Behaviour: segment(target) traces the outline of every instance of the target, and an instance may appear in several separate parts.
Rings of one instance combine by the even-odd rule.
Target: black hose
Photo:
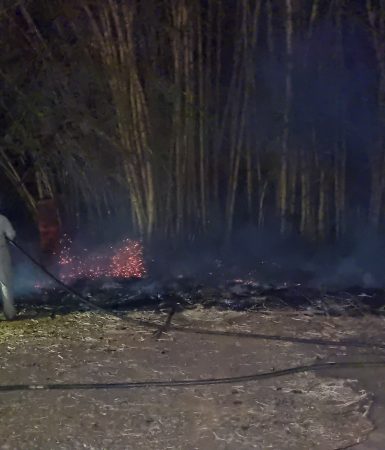
[[[101,383],[39,384],[0,385],[0,392],[35,390],[75,390],[98,389],[123,389],[161,387],[183,387],[207,385],[232,384],[262,380],[311,371],[320,371],[333,368],[338,369],[356,369],[370,367],[385,367],[385,361],[366,361],[360,362],[354,361],[352,362],[331,362],[309,365],[299,366],[281,370],[236,377],[198,379],[186,380],[154,381],[109,383]],[[53,280],[86,305],[103,313],[110,314],[110,312],[98,306],[64,283],[50,272],[40,263],[28,253],[17,243],[8,239],[12,244]],[[177,331],[190,332],[202,334],[223,334],[228,332],[216,332],[208,330],[170,326]],[[285,340],[292,340],[296,338],[285,338],[276,336],[254,335],[249,336],[262,339]],[[147,326],[153,328],[155,324],[145,321],[134,321],[138,324]],[[333,343],[333,345],[350,345],[346,343]],[[353,343],[354,346],[359,346],[357,343]],[[242,336],[249,337],[247,333]],[[121,319],[125,319],[120,316],[116,315]],[[322,341],[317,341],[318,344]]]
[[[172,315],[169,315],[166,324],[168,330],[185,333],[232,337],[286,342],[299,343],[307,345],[337,346],[341,347],[374,348],[385,349],[385,344],[370,342],[370,343],[355,341],[332,341],[328,340],[283,336],[261,334],[240,332],[211,330],[191,327],[186,327],[170,324]],[[27,252],[24,248],[14,241],[6,238],[14,246],[49,277],[68,292],[72,295],[79,299],[81,303],[92,309],[107,315],[116,317],[123,321],[153,329],[159,330],[160,325],[151,321],[140,319],[136,319],[125,317],[104,308],[98,305],[85,297],[51,273],[47,268]]]
[[[13,240],[5,238],[22,253],[38,267],[49,277],[68,292],[78,298],[82,303],[90,308],[109,315],[113,315],[121,319],[122,317],[99,306],[85,297],[62,281],[53,274],[42,264],[29,254],[26,250]]]
[[[350,362],[329,362],[317,364],[300,366],[274,371],[258,373],[250,375],[234,377],[181,380],[159,381],[126,382],[114,383],[83,383],[31,384],[9,385],[0,385],[0,392],[22,391],[33,390],[79,390],[122,389],[145,388],[157,388],[186,387],[208,385],[235,384],[274,378],[306,372],[312,372],[330,369],[357,369],[379,367],[385,367],[385,361],[354,361]]]
[[[205,335],[222,336],[254,339],[296,343],[310,345],[315,345],[335,347],[375,348],[385,350],[385,344],[373,342],[365,342],[349,340],[350,341],[336,341],[321,339],[284,336],[263,334],[259,333],[228,331],[223,331],[203,329],[194,327],[186,327],[172,324],[168,326],[168,330],[187,333]],[[152,328],[158,328],[159,325],[151,321],[140,319],[125,318],[123,319],[141,325]]]

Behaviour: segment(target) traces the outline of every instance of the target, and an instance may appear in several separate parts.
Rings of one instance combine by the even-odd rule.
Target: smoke
[[[320,252],[314,260],[314,267],[316,275],[316,280],[320,285],[327,286],[345,287],[354,285],[372,288],[376,287],[381,288],[385,287],[385,236],[375,232],[367,228],[358,228],[351,233],[349,239],[332,248],[329,252]]]
[[[161,284],[177,278],[192,279],[207,285],[217,285],[226,280],[238,278],[253,280],[259,283],[275,286],[298,284],[325,289],[340,289],[356,286],[369,287],[385,287],[385,237],[362,226],[352,230],[346,238],[336,243],[317,243],[296,235],[281,238],[277,230],[262,231],[253,225],[239,227],[231,240],[226,242],[207,238],[174,242],[159,240],[143,247],[139,254],[129,248],[127,253],[120,253],[123,258],[120,263],[132,271],[123,276],[135,276],[130,258],[134,258],[135,267],[145,268],[148,279]],[[47,268],[57,275],[61,274],[65,282],[71,283],[82,277],[90,280],[119,278],[119,273],[111,269],[111,254],[115,254],[122,249],[122,242],[133,235],[126,233],[117,233],[117,226],[112,226],[109,231],[105,225],[105,236],[98,241],[95,236],[90,240],[85,233],[79,233],[75,240],[71,251],[75,261],[72,266],[58,269],[58,260],[52,262]],[[35,265],[13,249],[15,292],[16,296],[37,295],[37,287],[56,287],[54,283]],[[32,255],[39,260],[38,246],[30,243],[20,244]]]
[[[296,154],[300,148],[310,160],[317,151],[317,163],[324,163],[326,176],[333,178],[334,152],[344,136],[347,152],[346,205],[347,213],[343,212],[350,232],[338,242],[324,242],[316,243],[296,234],[281,237],[278,228],[269,215],[275,208],[277,185],[274,185],[277,171],[274,150],[279,147],[282,130],[282,107],[284,100],[286,63],[284,58],[261,57],[258,61],[256,98],[252,100],[246,127],[253,137],[249,142],[255,142],[255,152],[263,163],[262,171],[268,183],[265,213],[265,225],[263,229],[252,225],[245,225],[245,217],[256,222],[259,191],[253,198],[255,208],[252,220],[245,212],[245,186],[241,185],[237,193],[235,231],[230,241],[224,244],[220,237],[224,235],[223,217],[215,217],[215,204],[210,210],[210,224],[217,234],[186,241],[159,240],[144,249],[150,276],[156,278],[195,277],[216,281],[233,276],[251,276],[261,281],[275,284],[286,283],[305,283],[309,285],[341,288],[356,284],[370,287],[385,286],[385,238],[369,229],[357,224],[357,217],[367,216],[370,179],[368,171],[368,154],[375,140],[378,118],[376,90],[377,82],[377,69],[370,36],[365,28],[357,23],[343,23],[343,50],[340,46],[339,29],[326,19],[314,27],[311,39],[294,39],[293,52],[293,92],[290,115],[290,149]],[[78,229],[71,247],[78,258],[82,258],[84,248],[88,248],[88,258],[95,260],[125,238],[137,238],[126,228],[131,219],[122,215]],[[27,261],[15,266],[16,287],[23,293],[43,276]],[[312,169],[312,200],[317,203],[319,177],[316,164]],[[292,225],[298,229],[300,212],[296,210]],[[330,218],[334,213],[334,205],[331,199],[328,212]],[[328,232],[332,236],[334,224],[331,217]],[[301,170],[300,162],[293,160],[297,170]],[[284,53],[284,41],[277,53]],[[127,200],[124,195],[117,203],[122,204]],[[330,181],[327,196],[334,187]],[[313,144],[314,132],[317,143],[317,150]],[[300,209],[298,197],[296,207]]]
[[[205,239],[182,243],[174,248],[163,242],[147,249],[147,262],[149,269],[149,276],[159,280],[174,278],[195,278],[206,283],[219,283],[224,280],[233,278],[252,279],[258,282],[270,284],[274,286],[298,284],[325,289],[340,289],[358,286],[369,288],[385,288],[385,236],[375,233],[371,229],[356,225],[345,238],[337,242],[316,242],[297,235],[281,237],[276,230],[262,231],[251,225],[240,227],[229,242],[220,244]]]
[[[14,292],[16,296],[25,296],[35,292],[38,286],[42,286],[49,283],[48,277],[43,275],[41,271],[35,266],[30,262],[19,262],[14,265]]]
[[[49,286],[51,282],[50,278],[35,264],[17,249],[13,246],[10,246],[11,255],[13,266],[13,280],[14,284],[13,289],[16,296],[27,296],[36,293],[39,287]],[[28,240],[17,238],[19,245],[29,254],[35,259],[40,262],[41,258],[41,254],[38,241],[36,235],[34,236],[28,236]],[[54,271],[56,268],[48,266],[47,268]]]

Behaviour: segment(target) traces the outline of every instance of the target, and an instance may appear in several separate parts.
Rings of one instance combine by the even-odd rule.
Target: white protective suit
[[[16,310],[14,306],[12,287],[12,270],[11,259],[8,247],[8,243],[6,237],[12,241],[15,237],[16,233],[8,219],[4,216],[0,214],[0,283],[2,296],[3,308],[5,317],[9,320],[14,318],[16,314]]]

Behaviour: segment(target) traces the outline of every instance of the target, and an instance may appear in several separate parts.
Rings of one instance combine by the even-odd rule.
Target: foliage
[[[193,236],[210,232],[230,234],[244,220],[263,228],[276,220],[282,233],[299,232],[313,239],[343,236],[351,218],[379,227],[383,225],[385,151],[384,144],[385,89],[385,6],[383,1],[257,0],[207,0],[92,1],[32,0],[25,2],[10,2],[0,11],[0,39],[3,51],[0,56],[0,165],[34,214],[38,198],[58,197],[63,217],[85,221],[110,215],[127,218],[127,226],[148,238],[155,236]]]

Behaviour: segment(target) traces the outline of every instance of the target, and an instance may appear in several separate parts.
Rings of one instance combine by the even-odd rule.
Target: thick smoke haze
[[[362,227],[351,231],[349,237],[334,243],[323,243],[306,240],[298,235],[283,239],[277,231],[262,232],[254,226],[241,227],[229,242],[225,242],[208,238],[181,242],[160,240],[149,243],[143,243],[143,252],[144,266],[147,270],[145,277],[158,283],[164,282],[179,278],[191,278],[204,283],[217,283],[236,278],[271,284],[275,286],[298,284],[328,289],[340,289],[359,285],[365,287],[385,287],[385,237]],[[98,240],[96,235],[89,236],[84,230],[74,237],[70,252],[84,262],[83,266],[85,276],[92,279],[86,265],[99,259],[100,264],[106,264],[104,257],[110,253],[112,248],[117,249],[125,239],[129,238],[135,241],[136,235],[122,231],[122,220],[114,224],[110,220],[103,225],[104,233]],[[56,287],[54,283],[37,267],[16,249],[12,248],[16,295],[25,295],[37,292],[36,287]],[[42,261],[37,242],[25,241],[20,237],[17,242],[35,258]],[[64,274],[54,257],[46,267],[56,275]],[[77,280],[75,276],[64,280],[71,284]],[[100,277],[107,281],[112,277],[104,275]],[[101,273],[108,272],[103,269]],[[88,252],[84,253],[86,247]]]
[[[310,2],[303,0],[289,2],[240,2],[194,1],[182,3],[165,1],[133,2],[131,27],[124,21],[110,22],[112,17],[124,17],[126,3],[117,1],[94,3],[87,17],[77,2],[57,1],[48,15],[39,0],[26,5],[21,16],[17,5],[2,16],[3,63],[8,79],[1,93],[1,162],[26,182],[27,194],[6,175],[7,214],[14,223],[21,241],[39,258],[37,236],[27,237],[22,228],[32,218],[26,207],[46,194],[57,200],[65,230],[72,238],[72,250],[78,255],[87,247],[92,255],[104,255],[108,249],[125,239],[143,239],[145,260],[151,277],[196,276],[254,276],[269,282],[303,282],[330,286],[383,285],[384,249],[383,122],[383,55],[376,51],[376,32],[380,42],[385,40],[379,18],[385,13],[381,2],[372,2],[372,13],[365,2]],[[37,270],[19,259],[15,260],[17,285],[27,291]],[[24,41],[20,37],[29,35],[31,23],[51,48],[50,58],[39,40]],[[181,27],[176,18],[181,17],[181,9],[186,8],[186,23]],[[46,70],[36,73],[34,61],[41,60]],[[16,196],[24,202],[22,214],[16,208]],[[115,32],[124,37],[124,46],[115,39]],[[25,99],[31,99],[34,108],[26,108]],[[123,55],[112,61],[109,55]]]

